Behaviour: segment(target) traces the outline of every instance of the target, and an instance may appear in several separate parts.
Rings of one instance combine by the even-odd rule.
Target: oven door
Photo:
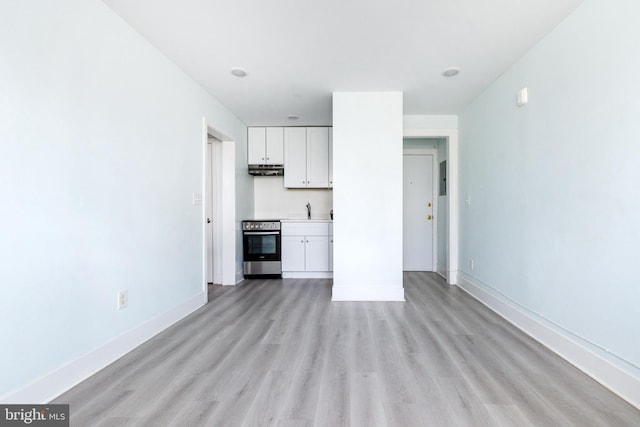
[[[244,261],[281,261],[281,239],[280,232],[275,231],[273,232],[257,232],[245,231],[243,234],[243,249]]]

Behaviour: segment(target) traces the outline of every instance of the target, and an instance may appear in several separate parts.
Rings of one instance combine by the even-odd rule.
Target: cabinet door
[[[329,188],[333,188],[333,129],[331,126],[328,130],[329,152],[328,158],[328,162]]]
[[[329,271],[333,272],[333,236],[330,236],[329,239]]]
[[[316,127],[307,129],[307,187],[314,188],[329,188],[329,183],[328,163],[329,161],[329,133],[327,127]]]
[[[306,161],[307,154],[306,143],[306,128],[300,128],[292,127],[284,129],[284,145],[285,149],[284,158],[284,186],[288,188],[303,188],[307,187]]]
[[[265,164],[275,164],[280,165],[284,164],[284,128],[280,127],[268,127],[266,130],[266,155]]]
[[[265,152],[266,132],[266,128],[262,127],[248,127],[248,164],[265,164]]]
[[[306,271],[323,272],[329,271],[329,240],[328,236],[305,236],[306,250]]]
[[[302,236],[281,236],[281,247],[282,267],[282,271],[305,271],[305,238]]]

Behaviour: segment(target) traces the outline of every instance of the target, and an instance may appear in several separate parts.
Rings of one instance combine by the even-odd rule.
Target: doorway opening
[[[457,283],[458,262],[458,197],[457,193],[458,133],[457,129],[404,129],[403,136],[404,151],[409,150],[435,150],[433,169],[433,186],[434,210],[432,216],[434,223],[434,270],[440,275],[446,279],[448,284],[452,285]],[[443,174],[442,179],[438,178]]]
[[[202,163],[202,287],[204,303],[208,303],[208,284],[234,285],[237,283],[238,257],[237,251],[239,235],[236,222],[236,199],[235,190],[236,186],[235,167],[235,143],[233,139],[207,122],[203,117]]]
[[[404,141],[403,164],[403,271],[423,271],[434,272],[438,263],[438,239],[439,229],[438,225],[439,215],[437,215],[438,207],[436,168],[438,156],[437,141],[426,140],[415,141]],[[408,148],[413,146],[417,146],[420,141],[420,148]]]

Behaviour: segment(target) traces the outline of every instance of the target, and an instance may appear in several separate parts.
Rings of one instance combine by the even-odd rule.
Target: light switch
[[[200,193],[193,193],[193,205],[202,205],[202,194]]]
[[[518,92],[517,97],[517,105],[521,107],[528,103],[528,90],[527,88],[523,88]]]

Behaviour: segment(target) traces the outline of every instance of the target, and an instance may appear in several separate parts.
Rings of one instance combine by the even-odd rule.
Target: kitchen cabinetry
[[[329,243],[328,236],[282,236],[281,240],[282,244],[282,267],[283,271],[295,271],[299,272],[312,271],[329,271]]]
[[[248,127],[248,164],[257,164],[280,165],[284,164],[284,127]]]
[[[334,241],[333,234],[333,223],[330,223],[329,226],[329,271],[333,273],[333,239]]]
[[[281,248],[282,252],[282,270],[284,278],[324,278],[331,277],[330,268],[330,251],[329,222],[325,221],[316,222],[308,221],[290,222],[282,222]]]
[[[284,165],[285,171],[284,182],[284,186],[290,188],[307,188],[306,165],[306,128],[293,128],[286,128],[284,132],[285,161]]]
[[[329,185],[330,188],[333,188],[333,129],[332,127],[328,129],[328,140],[329,144],[328,163]]]
[[[315,127],[301,128],[291,127],[284,129],[284,165],[285,171],[284,186],[288,188],[329,188],[329,127]]]

